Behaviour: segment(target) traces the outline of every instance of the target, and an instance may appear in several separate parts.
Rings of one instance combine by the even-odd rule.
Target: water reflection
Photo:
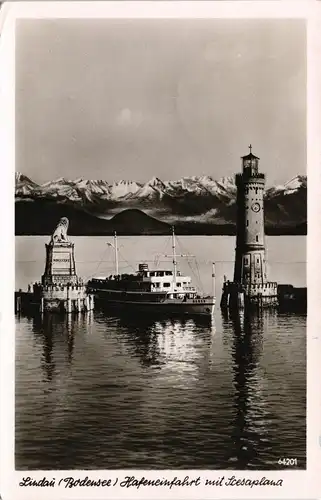
[[[17,398],[18,418],[16,427],[19,463],[22,468],[28,465],[35,468],[83,468],[165,468],[248,469],[277,468],[277,460],[283,454],[301,456],[300,466],[304,465],[305,442],[304,426],[305,390],[304,382],[305,364],[304,351],[305,345],[304,318],[268,313],[232,316],[216,314],[215,322],[194,318],[172,319],[129,316],[116,317],[97,310],[91,315],[66,316],[52,315],[23,318],[17,338],[18,356]]]
[[[133,356],[138,358],[144,367],[160,365],[160,355],[157,340],[157,323],[148,317],[128,316],[122,316],[119,320],[119,324],[121,331],[122,337],[127,344],[129,346]]]
[[[264,324],[268,319],[268,315],[273,313],[259,311],[250,315],[243,312],[237,313],[231,316],[225,315],[222,320],[223,328],[227,329],[229,336],[233,332],[231,344],[232,364],[234,375],[234,400],[235,414],[232,435],[233,446],[230,456],[230,461],[234,468],[241,470],[249,468],[255,463],[258,453],[262,454],[265,438],[265,428],[258,425],[258,421],[262,421],[265,411],[264,405],[261,404],[260,393],[260,378],[259,363],[263,346]]]
[[[42,346],[42,354],[40,362],[45,381],[49,383],[53,381],[55,377],[58,373],[62,373],[71,368],[73,360],[75,341],[75,336],[82,326],[89,327],[88,322],[92,321],[92,316],[88,314],[87,316],[71,315],[61,316],[57,314],[47,314],[43,315],[35,315],[32,319],[32,330],[37,341]]]
[[[144,367],[160,367],[172,361],[185,362],[194,361],[198,358],[197,346],[204,344],[208,346],[213,344],[213,336],[215,332],[215,325],[213,319],[201,318],[154,319],[150,317],[129,316],[113,317],[100,311],[95,314],[61,316],[56,314],[36,315],[30,319],[35,339],[42,352],[41,359],[41,365],[46,381],[51,382],[54,378],[56,373],[72,365],[75,345],[75,338],[82,330],[86,335],[90,335],[94,321],[105,324],[106,335],[110,335],[111,329],[117,332],[117,339],[130,350],[130,355],[139,360]]]
[[[126,345],[130,347],[131,355],[139,359],[142,365],[148,367],[161,367],[168,363],[176,361],[181,363],[186,362],[195,362],[198,356],[197,350],[197,346],[201,343],[209,345],[215,329],[214,320],[206,318],[167,318],[154,319],[150,317],[128,316],[122,316],[117,319],[117,330]],[[111,319],[105,316],[105,322]]]
[[[233,366],[234,371],[235,397],[235,407],[236,411],[235,426],[232,436],[235,446],[235,452],[237,459],[237,469],[246,469],[257,453],[260,437],[256,431],[255,423],[252,419],[258,417],[257,413],[258,401],[256,397],[257,369],[260,355],[262,351],[263,333],[263,320],[262,315],[258,314],[250,317],[242,315],[233,318],[234,341],[233,356],[234,361]]]

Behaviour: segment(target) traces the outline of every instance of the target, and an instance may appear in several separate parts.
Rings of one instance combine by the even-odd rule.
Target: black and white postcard
[[[317,498],[321,486],[317,470],[320,459],[320,318],[320,146],[320,10],[315,2],[145,2],[7,2],[1,8],[1,170],[2,174],[1,311],[1,495],[4,500],[32,498]]]

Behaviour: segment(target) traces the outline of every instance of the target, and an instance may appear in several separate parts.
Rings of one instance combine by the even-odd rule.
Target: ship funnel
[[[139,266],[139,272],[149,271],[148,270],[148,264],[144,263],[140,263]]]

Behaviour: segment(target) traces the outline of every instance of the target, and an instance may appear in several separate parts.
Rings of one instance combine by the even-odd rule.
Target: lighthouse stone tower
[[[252,154],[250,145],[250,153],[242,158],[242,164],[243,170],[241,174],[236,174],[237,196],[237,229],[236,252],[234,276],[234,282],[241,282],[245,285],[254,284],[261,284],[267,281],[266,270],[264,232],[264,219],[263,200],[265,184],[265,175],[258,171],[259,158]]]
[[[221,306],[242,307],[247,304],[256,304],[260,306],[277,305],[277,283],[267,281],[267,274],[265,248],[264,217],[264,204],[265,175],[259,172],[259,158],[252,153],[252,146],[249,145],[250,153],[242,158],[242,173],[236,174],[237,198],[237,230],[234,275],[233,283],[229,282],[224,284]]]

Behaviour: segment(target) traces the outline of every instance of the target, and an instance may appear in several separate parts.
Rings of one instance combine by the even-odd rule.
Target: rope
[[[136,272],[136,270],[131,263],[128,263],[130,262],[126,260],[122,255],[118,249],[118,252],[121,258],[122,256],[123,260],[122,262],[125,262],[128,266],[130,268],[135,272]]]
[[[103,253],[102,257],[98,263],[98,264],[93,274],[90,275],[85,277],[85,280],[87,280],[91,278],[97,273],[100,266],[102,262],[106,262],[102,259],[104,259],[105,255],[109,248],[110,247],[106,247]],[[85,260],[84,262],[86,262]]]
[[[179,239],[176,236],[177,245],[181,251],[183,255],[186,251],[187,258],[187,262],[193,276],[195,278],[198,283],[199,288],[203,291],[204,291],[204,287],[200,276],[200,272],[197,260],[196,259],[194,260],[197,270],[197,275],[192,266],[191,261],[192,256],[189,257],[187,252]]]
[[[204,292],[204,287],[201,279],[199,266],[197,260],[195,262],[197,270],[198,275],[198,279],[202,292]]]
[[[160,260],[160,258],[162,255],[167,253],[167,248],[171,239],[172,238],[167,238],[165,242],[163,247],[164,249],[162,253],[159,253],[155,254],[155,256],[154,261],[150,260],[144,260],[144,262],[153,262],[156,269],[157,269],[160,263],[163,262],[169,262],[166,260]]]

